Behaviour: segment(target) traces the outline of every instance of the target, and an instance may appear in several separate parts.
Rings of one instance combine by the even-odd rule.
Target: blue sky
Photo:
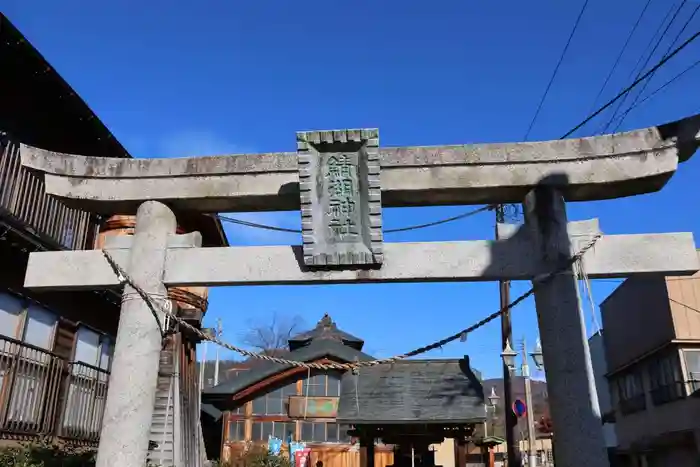
[[[582,1],[514,1],[398,0],[340,2],[298,1],[104,2],[3,0],[1,8],[85,100],[135,157],[169,157],[251,151],[293,150],[296,130],[378,126],[382,146],[521,141],[581,6]],[[344,329],[367,340],[366,350],[382,358],[418,347],[461,329],[498,308],[497,283],[479,284],[424,284],[305,287],[242,287],[212,289],[208,325],[222,317],[225,339],[236,343],[249,322],[267,320],[273,313],[301,316],[310,327],[327,311]],[[595,96],[645,2],[641,0],[591,1],[529,139],[556,139],[583,119],[593,107]],[[606,234],[700,230],[695,211],[700,198],[696,185],[700,161],[692,160],[683,166],[662,192],[628,199],[568,205],[570,219],[599,218]],[[698,68],[628,115],[621,130],[650,126],[700,112],[700,98],[693,84],[700,76]],[[436,357],[456,357],[467,353],[487,377],[500,372],[499,324],[494,323],[470,336],[466,343],[455,343],[428,355]],[[608,99],[630,82],[631,71],[672,2],[653,0],[603,96]],[[387,241],[429,241],[492,238],[494,215],[486,212],[470,219],[419,231],[387,235]],[[434,220],[470,209],[466,207],[385,210],[385,225],[390,228]],[[228,226],[231,244],[299,244],[296,235]],[[647,94],[700,57],[700,43],[687,48],[654,77]],[[531,299],[513,312],[514,332],[534,343],[537,334],[534,305]],[[240,215],[246,219],[298,228],[297,213]],[[698,2],[690,1],[657,53],[655,62]],[[594,283],[594,300],[601,302],[617,284],[601,281]],[[597,119],[576,135],[594,135],[605,119]],[[700,27],[700,14],[686,31],[686,37]],[[529,284],[515,283],[512,295],[523,293]]]

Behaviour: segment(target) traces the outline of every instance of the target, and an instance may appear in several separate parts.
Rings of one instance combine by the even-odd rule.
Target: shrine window
[[[228,433],[228,441],[241,441],[245,440],[245,421],[241,420],[235,420],[229,422]]]
[[[302,391],[302,395],[312,397],[339,397],[340,393],[340,375],[332,373],[330,374],[320,374],[314,375],[304,381]]]
[[[297,395],[296,381],[281,388],[276,389],[253,400],[252,405],[252,411],[253,415],[287,415],[287,410],[288,398],[292,395]]]
[[[269,421],[254,421],[252,425],[251,441],[267,441],[271,435],[284,441],[285,441],[289,438],[294,439],[295,435],[295,422]]]
[[[301,437],[300,441],[305,442],[334,443],[346,443],[350,441],[350,436],[346,435],[350,426],[329,422],[321,422],[301,421],[300,423],[301,427],[300,432]]]

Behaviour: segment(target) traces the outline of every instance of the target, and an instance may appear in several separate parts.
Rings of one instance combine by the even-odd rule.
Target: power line
[[[538,105],[523,139],[527,140],[540,112],[561,65],[572,42],[572,40],[579,25],[582,17],[589,3],[589,0],[585,0],[585,1],[579,13],[562,52],[552,74]]]
[[[617,118],[623,118],[633,110],[638,107],[650,99],[670,85],[692,70],[700,64],[700,59],[689,66],[681,72],[657,88],[644,98],[638,102],[627,109],[623,115]]]
[[[483,207],[466,212],[455,216],[427,223],[392,229],[386,229],[383,233],[395,233],[421,229],[435,226],[467,218],[482,212],[495,209],[491,204]],[[244,226],[261,229],[275,231],[290,233],[302,233],[302,229],[294,229],[275,226],[253,222],[221,215],[215,216],[222,221]]]
[[[700,31],[699,30],[667,56],[663,58],[651,69],[632,83],[604,105],[558,139],[562,139],[566,138],[589,122],[620,99],[627,94],[644,80],[644,79],[663,66],[676,55],[697,39],[700,35]]]
[[[644,62],[637,75],[637,78],[646,67],[658,48],[674,22],[680,13],[687,0],[683,0],[679,5],[668,24],[659,37],[656,43]],[[610,119],[600,132],[603,133],[607,131],[624,103],[629,95],[625,95],[623,99],[619,103]],[[651,77],[655,72],[655,70],[647,76]]]
[[[643,71],[643,65],[640,69],[640,66],[647,52],[652,46],[658,35],[661,31],[667,20],[671,15],[675,6],[672,4],[654,33],[651,37],[648,43],[640,55],[637,61],[626,79],[631,80],[634,76],[639,77],[639,73]],[[621,106],[621,102],[614,110],[611,118],[615,118]],[[605,130],[607,124],[603,124],[596,132],[602,134]]]
[[[652,0],[647,0],[647,1],[625,41],[618,55],[597,94],[589,111],[589,113],[593,111],[615,71],[621,60],[626,50],[644,15],[650,5]]]
[[[669,46],[664,56],[668,54],[672,48],[680,38],[687,28],[700,8],[700,4],[698,4],[693,11],[693,12],[689,17],[686,22],[676,36]],[[633,108],[640,98],[655,75],[653,73],[645,82],[638,94],[636,96],[630,107]],[[629,112],[625,112],[622,116],[617,124],[613,130],[613,132],[617,131],[624,121]]]

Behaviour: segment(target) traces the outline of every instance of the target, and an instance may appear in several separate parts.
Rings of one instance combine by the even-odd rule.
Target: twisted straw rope
[[[127,284],[133,288],[138,296],[145,301],[147,305],[156,318],[159,311],[204,340],[214,343],[246,357],[277,363],[294,367],[323,370],[353,370],[364,367],[371,367],[384,364],[389,364],[428,352],[460,339],[489,323],[533,295],[538,288],[548,283],[559,274],[565,271],[582,258],[584,254],[592,248],[602,235],[596,234],[581,250],[566,261],[558,268],[551,272],[535,278],[532,287],[509,304],[470,326],[454,334],[432,343],[405,353],[388,358],[348,363],[310,363],[286,359],[252,352],[222,341],[216,336],[212,336],[182,319],[156,301],[136,283],[122,267],[118,265],[107,251],[101,250],[108,263],[122,284]],[[129,300],[129,294],[125,294],[124,300]]]

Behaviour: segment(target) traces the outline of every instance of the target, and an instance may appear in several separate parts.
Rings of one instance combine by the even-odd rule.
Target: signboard
[[[380,169],[378,146],[378,130],[374,129],[319,131],[297,133],[297,146],[304,263],[310,267],[377,265],[382,263],[382,231]]]
[[[339,397],[316,397],[296,396],[289,396],[288,414],[290,418],[296,418],[335,419],[337,415]]]
[[[516,416],[516,417],[520,418],[526,415],[527,411],[527,407],[525,403],[521,400],[520,399],[516,399],[513,403],[512,408],[513,412]]]

